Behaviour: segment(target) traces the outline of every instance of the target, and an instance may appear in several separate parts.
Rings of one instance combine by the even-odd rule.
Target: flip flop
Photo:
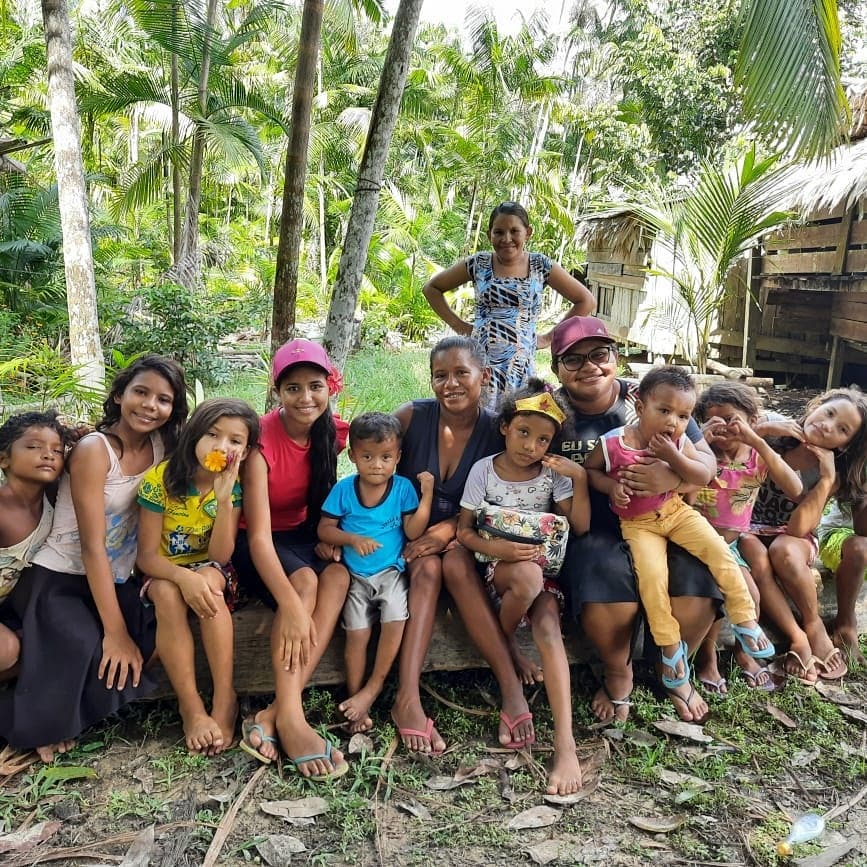
[[[684,669],[684,675],[678,678],[671,678],[662,673],[661,680],[664,687],[668,690],[677,688],[689,682],[691,674],[691,671],[687,655],[687,647],[685,642],[681,640],[677,649],[671,657],[667,657],[661,649],[660,652],[660,658],[663,667],[667,667],[676,672],[678,662],[683,661]]]
[[[666,692],[671,699],[681,701],[689,711],[689,704],[696,693],[694,686],[690,683],[690,690],[686,699],[671,690],[666,689]],[[702,718],[689,721],[697,725],[702,725],[710,718],[710,710]]]
[[[823,660],[814,656],[815,666],[819,678],[830,681],[838,680],[845,676],[848,672],[848,667],[842,652],[839,648],[834,647],[826,656]],[[837,658],[837,665],[832,667],[830,660],[836,656]]]
[[[772,673],[768,667],[763,666],[756,672],[750,672],[743,669],[741,673],[746,682],[747,688],[764,692],[771,692],[775,691],[777,687],[772,678]],[[764,673],[768,675],[768,680],[762,683],[758,683],[758,677]]]
[[[434,751],[431,737],[434,726],[433,718],[427,717],[424,731],[408,727],[402,728],[397,725],[398,734],[402,737],[418,737],[427,740],[431,747],[430,751],[426,753],[416,750],[410,751],[434,757],[438,757],[442,755],[443,751]]]
[[[271,764],[273,760],[269,757],[261,753],[257,747],[253,746],[249,739],[251,733],[257,733],[260,739],[260,745],[266,743],[278,744],[277,738],[265,734],[262,725],[246,720],[242,720],[242,737],[239,743],[240,749],[257,759],[260,762],[267,765]]]
[[[534,734],[529,738],[523,741],[517,741],[514,737],[514,731],[516,727],[522,723],[533,719],[533,714],[529,711],[518,714],[515,718],[511,718],[502,710],[499,716],[500,719],[507,728],[512,739],[509,743],[500,745],[508,749],[520,750],[535,744],[536,739]]]
[[[717,680],[712,680],[708,678],[699,678],[699,682],[705,689],[709,693],[723,696],[727,695],[727,681],[723,676]]]
[[[324,760],[333,763],[331,757],[333,748],[331,742],[325,738],[325,751],[320,753],[311,754],[288,759],[295,765],[297,771],[299,765],[318,760]],[[325,774],[314,774],[305,778],[318,782],[324,782],[337,779],[345,775],[349,769],[349,764],[344,760],[338,764],[333,766],[333,770]]]
[[[806,663],[796,651],[790,649],[783,655],[782,660],[771,667],[771,671],[781,674],[785,677],[792,677],[805,685],[815,687],[816,679],[810,679],[807,675],[811,672],[815,672],[817,659],[815,656],[810,656]],[[797,663],[800,668],[800,672],[795,673],[787,671],[785,667],[784,662],[787,657],[791,657]]]
[[[773,643],[769,640],[760,626],[749,628],[736,625],[732,625],[732,632],[744,653],[754,659],[767,659],[773,657],[776,652]],[[757,645],[760,640],[764,638],[768,641],[768,645],[763,648],[754,647],[745,640],[749,638]]]
[[[618,722],[622,721],[617,718],[616,714],[619,707],[624,707],[629,708],[633,705],[630,699],[631,692],[621,699],[614,699],[608,689],[607,684],[603,681],[601,687],[607,698],[614,708],[615,716],[606,722]]]

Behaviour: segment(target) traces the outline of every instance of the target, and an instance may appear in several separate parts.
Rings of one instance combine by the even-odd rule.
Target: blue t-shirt
[[[338,482],[331,490],[322,506],[322,515],[337,519],[340,529],[345,532],[370,537],[381,543],[381,547],[367,556],[362,556],[349,546],[343,547],[343,559],[350,572],[361,577],[371,577],[389,568],[396,568],[402,571],[406,568],[402,552],[405,541],[403,517],[417,511],[419,503],[418,496],[410,481],[402,476],[393,476],[382,500],[376,506],[366,507],[360,501],[357,488],[358,476],[355,474]]]

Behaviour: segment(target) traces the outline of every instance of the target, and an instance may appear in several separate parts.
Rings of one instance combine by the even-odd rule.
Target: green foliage
[[[170,283],[163,283],[144,290],[139,297],[141,308],[128,312],[120,319],[120,337],[115,345],[126,355],[154,352],[172,356],[182,364],[190,384],[196,379],[210,385],[225,382],[228,376],[227,366],[218,353],[218,344],[221,337],[231,330],[233,307],[231,303],[221,306],[214,297],[210,298]]]

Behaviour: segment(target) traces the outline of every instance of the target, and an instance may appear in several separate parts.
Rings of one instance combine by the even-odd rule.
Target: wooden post
[[[834,264],[831,272],[832,276],[838,276],[843,274],[845,269],[853,216],[855,207],[849,207],[843,216],[841,222],[837,245],[834,257]]]
[[[761,262],[761,247],[757,246],[752,249],[747,265],[746,286],[744,301],[744,318],[741,366],[755,368],[756,350],[756,341],[761,325],[761,309],[754,293],[754,282],[759,283],[760,278],[754,281],[754,275],[762,273]]]
[[[845,342],[840,340],[839,336],[833,335],[831,353],[828,368],[828,373],[826,385],[826,389],[830,389],[840,385],[843,365],[845,357]]]

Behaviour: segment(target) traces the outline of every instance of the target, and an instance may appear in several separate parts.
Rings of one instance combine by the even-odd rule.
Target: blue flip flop
[[[676,672],[678,663],[682,660],[684,667],[684,673],[682,677],[678,678],[671,678],[662,673],[661,678],[664,687],[669,690],[675,689],[689,682],[691,675],[691,671],[687,654],[687,645],[682,639],[679,643],[678,648],[671,657],[667,657],[661,649],[660,652],[660,658],[663,667],[667,667]]]
[[[761,627],[749,628],[736,625],[732,625],[732,630],[735,637],[744,653],[754,659],[765,659],[773,657],[776,652],[774,646],[767,637]],[[752,639],[756,644],[763,637],[768,641],[768,645],[763,648],[754,648],[745,640],[748,638]]]
[[[333,764],[333,770],[328,774],[311,775],[306,778],[318,782],[322,782],[336,779],[341,777],[346,774],[349,769],[349,764],[344,759],[340,764],[334,765],[331,758],[333,748],[331,742],[325,738],[325,752],[296,757],[289,757],[289,760],[294,764],[297,770],[299,765],[318,760],[324,760]]]

